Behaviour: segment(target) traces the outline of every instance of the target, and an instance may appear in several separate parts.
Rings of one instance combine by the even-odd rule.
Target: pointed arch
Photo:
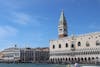
[[[61,48],[61,44],[59,44],[59,48]]]
[[[65,47],[66,45],[66,49],[68,47],[68,43],[66,43]]]
[[[53,49],[55,49],[55,45],[53,45]]]
[[[74,48],[74,44],[71,44],[71,48]]]
[[[81,42],[79,40],[78,45],[79,46],[81,46]]]
[[[87,40],[86,45],[88,48],[90,45],[90,44]]]
[[[100,41],[98,39],[96,42],[96,45],[100,45]]]

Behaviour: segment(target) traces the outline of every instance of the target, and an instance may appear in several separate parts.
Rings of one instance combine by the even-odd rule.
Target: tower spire
[[[64,14],[64,10],[62,8],[62,10],[59,21],[61,25],[62,24],[66,24],[66,20]]]
[[[67,31],[67,27],[66,20],[64,14],[64,10],[62,10],[59,21],[58,32],[59,38],[62,38],[68,36]]]

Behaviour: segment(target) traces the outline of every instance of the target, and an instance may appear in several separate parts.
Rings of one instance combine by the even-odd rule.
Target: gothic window
[[[53,45],[53,49],[55,49],[55,45]]]
[[[98,59],[98,57],[95,58]]]
[[[81,46],[81,42],[78,42],[78,46]]]
[[[62,58],[60,60],[62,63]]]
[[[71,47],[74,48],[74,44],[72,44]]]
[[[78,56],[78,61],[80,61],[80,58]]]
[[[70,57],[69,60],[70,62]]]
[[[77,60],[77,58],[74,59]]]
[[[59,48],[61,48],[61,44],[59,44]]]
[[[85,62],[87,60],[85,56]]]
[[[88,60],[90,60],[90,57],[88,57]]]
[[[50,59],[51,61],[52,63],[52,59]]]
[[[92,39],[90,37],[87,39]]]
[[[92,57],[92,60],[94,60],[94,57]]]
[[[83,58],[80,59],[83,61]]]
[[[96,42],[96,45],[100,45],[100,41],[98,39]]]
[[[74,60],[72,57],[72,62]]]
[[[67,57],[66,60],[67,62]]]
[[[88,41],[86,43],[87,48],[88,47],[90,46],[90,45]]]
[[[58,57],[58,61],[59,63],[59,59]]]
[[[66,47],[68,47],[68,43],[66,43]]]

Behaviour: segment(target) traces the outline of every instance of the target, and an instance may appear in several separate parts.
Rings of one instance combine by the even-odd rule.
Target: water
[[[19,64],[12,64],[0,63],[0,67],[67,67],[67,65],[63,65],[55,64],[23,64],[25,63]],[[92,65],[94,64],[89,65],[83,64],[85,65],[82,64],[79,66],[84,67],[100,67],[100,65]],[[74,67],[74,65],[71,65],[71,67]]]

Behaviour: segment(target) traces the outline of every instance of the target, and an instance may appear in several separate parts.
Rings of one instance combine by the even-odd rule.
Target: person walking
[[[78,63],[76,63],[75,62],[74,67],[80,67]]]

